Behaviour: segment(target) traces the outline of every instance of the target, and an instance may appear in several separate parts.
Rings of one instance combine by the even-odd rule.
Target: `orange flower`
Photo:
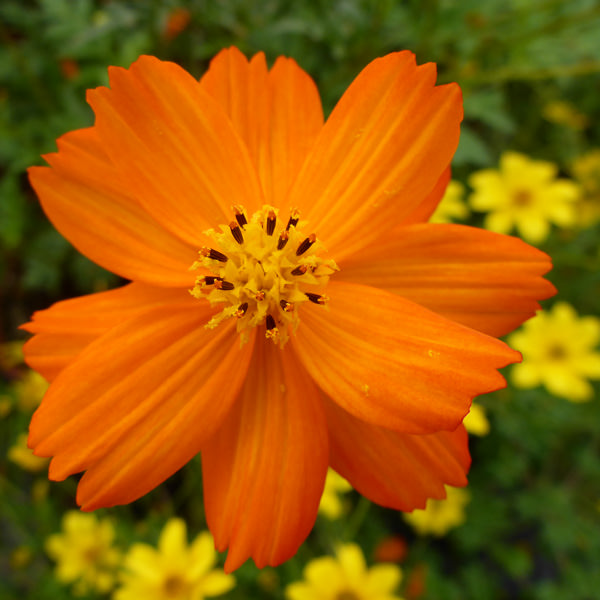
[[[411,52],[393,53],[366,66],[344,95],[325,124],[315,83],[291,59],[279,58],[269,72],[263,53],[248,61],[236,48],[221,51],[200,83],[175,64],[144,56],[127,69],[110,68],[110,85],[89,92],[88,99],[96,115],[95,126],[67,134],[58,141],[59,152],[45,157],[51,167],[32,167],[30,178],[51,221],[82,253],[132,282],[119,289],[65,301],[35,315],[25,328],[36,335],[25,346],[27,361],[53,383],[32,421],[29,443],[39,456],[53,456],[48,476],[57,481],[84,470],[76,498],[85,510],[130,502],[148,492],[201,452],[207,520],[219,550],[229,548],[226,569],[235,569],[251,556],[258,566],[280,563],[293,555],[314,524],[329,464],[370,500],[402,511],[424,506],[428,497],[444,497],[444,484],[463,486],[470,459],[462,421],[474,396],[506,385],[497,370],[520,357],[497,338],[530,317],[554,288],[540,277],[551,267],[547,256],[517,239],[458,225],[426,224],[449,179],[448,166],[457,144],[462,113],[460,89],[455,85],[435,86],[435,65],[417,66]]]

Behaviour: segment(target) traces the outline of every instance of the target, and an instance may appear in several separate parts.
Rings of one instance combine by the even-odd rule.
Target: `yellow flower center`
[[[189,584],[180,574],[174,574],[168,576],[163,582],[163,589],[164,595],[168,598],[174,598],[174,599],[187,597],[189,590]]]
[[[87,547],[82,553],[84,560],[91,565],[93,565],[100,561],[103,553],[103,549],[99,545],[95,544]]]
[[[547,352],[547,356],[549,360],[554,361],[558,361],[556,362],[562,361],[568,356],[568,352],[564,346],[558,343],[556,343],[548,347]]]
[[[190,293],[197,298],[207,298],[211,305],[224,304],[224,308],[212,318],[206,326],[213,329],[226,318],[236,318],[238,331],[243,342],[247,341],[252,328],[265,324],[265,336],[282,347],[299,324],[298,308],[307,301],[317,305],[325,305],[328,299],[322,292],[329,278],[338,268],[333,259],[324,260],[317,255],[324,248],[314,233],[306,233],[306,222],[300,221],[298,211],[293,210],[286,222],[280,222],[276,208],[265,206],[248,220],[242,207],[234,207],[235,221],[204,233],[214,241],[214,246],[202,248],[199,253],[200,257],[190,268],[203,270]]]
[[[531,191],[526,189],[518,189],[513,192],[513,202],[515,206],[521,207],[525,207],[531,205],[533,200],[533,196]]]
[[[361,599],[355,592],[348,590],[344,590],[342,591],[337,593],[335,597],[335,600],[361,600]]]

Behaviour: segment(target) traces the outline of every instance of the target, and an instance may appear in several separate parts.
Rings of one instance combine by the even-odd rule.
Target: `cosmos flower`
[[[251,556],[258,566],[278,564],[292,556],[313,527],[329,464],[359,492],[385,506],[407,511],[445,493],[443,484],[464,485],[470,458],[462,421],[474,396],[506,385],[497,369],[521,358],[497,338],[529,318],[554,288],[540,276],[550,269],[549,257],[519,240],[463,226],[427,224],[449,180],[449,163],[457,145],[463,105],[457,85],[435,86],[435,65],[417,66],[411,52],[394,53],[372,62],[355,79],[325,123],[315,83],[292,59],[279,58],[269,71],[263,53],[249,61],[235,48],[222,51],[199,82],[178,66],[145,55],[128,69],[110,68],[110,86],[90,91],[87,98],[96,115],[95,126],[67,134],[58,141],[58,152],[45,157],[51,167],[32,167],[29,177],[51,222],[81,253],[132,282],[118,289],[60,302],[36,315],[24,328],[36,335],[25,345],[26,360],[52,382],[32,421],[29,442],[39,456],[53,456],[48,475],[56,481],[83,470],[76,498],[84,510],[131,502],[154,488],[200,452],[207,521],[219,550],[229,549],[225,568],[232,571]]]
[[[557,302],[550,311],[541,311],[520,330],[510,336],[510,342],[523,353],[523,363],[513,367],[511,371],[511,380],[518,388],[532,388],[543,384],[551,394],[576,402],[592,400],[594,391],[589,379],[600,379],[600,352],[597,348],[600,341],[600,319],[593,316],[579,317],[573,307],[565,302]]]
[[[337,549],[335,557],[320,557],[309,562],[304,569],[304,581],[291,583],[286,589],[286,599],[291,600],[377,600],[400,600],[399,596],[394,593],[401,580],[402,572],[398,566],[391,564],[377,564],[370,568],[367,567],[362,551],[356,544],[345,544]]]
[[[499,233],[510,233],[515,227],[520,236],[532,243],[542,243],[549,235],[551,223],[564,227],[573,226],[576,221],[576,211],[575,204],[580,198],[581,190],[575,182],[565,179],[557,179],[557,166],[547,161],[533,160],[526,156],[515,152],[506,152],[501,156],[499,169],[486,169],[475,172],[469,177],[469,183],[474,190],[468,200],[472,209],[488,213],[485,217],[484,224],[486,228]]]
[[[200,600],[225,594],[235,586],[235,578],[215,567],[217,557],[214,548],[212,537],[208,531],[201,532],[188,546],[186,524],[182,519],[172,518],[165,525],[159,537],[157,549],[145,544],[134,544],[127,553],[123,562],[126,571],[121,575],[121,585],[114,593],[113,600]]]

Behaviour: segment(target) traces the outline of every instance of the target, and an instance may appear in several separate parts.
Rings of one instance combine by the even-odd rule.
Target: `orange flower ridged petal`
[[[70,364],[85,347],[113,327],[150,308],[169,303],[182,302],[182,293],[180,289],[164,288],[137,283],[132,283],[117,289],[62,301],[45,310],[35,312],[32,321],[20,327],[36,335],[25,344],[24,351],[28,364],[51,382],[61,370]],[[183,300],[193,304],[194,300],[183,295]]]
[[[236,131],[244,141],[260,178],[266,203],[277,204],[286,196],[299,171],[323,124],[323,116],[319,94],[313,81],[297,64],[293,59],[279,57],[271,70],[267,69],[264,53],[256,54],[250,61],[236,48],[230,48],[220,52],[211,62],[210,68],[201,80],[201,84],[229,116]]]
[[[331,466],[350,482],[356,490],[374,502],[387,507],[407,511],[424,507],[428,498],[441,498],[445,496],[444,485],[463,486],[467,483],[466,476],[470,463],[466,431],[462,425],[454,431],[443,431],[427,435],[412,435],[399,433],[358,420],[330,400],[325,405],[330,434],[330,446]]]
[[[435,211],[438,205],[443,197],[451,178],[451,169],[447,168],[441,175],[433,189],[421,203],[415,207],[399,225],[397,229],[408,224],[420,223],[424,223],[428,221]]]
[[[533,315],[540,308],[538,300],[552,296],[556,291],[553,285],[542,277],[551,267],[551,260],[546,254],[516,238],[466,226],[447,224],[426,224],[401,228],[381,238],[379,242],[340,266],[344,280],[362,284],[376,286],[400,295],[452,320],[493,336],[505,335]]]
[[[214,536],[217,549],[222,550],[229,547],[225,568],[229,571],[235,569],[251,556],[259,567],[278,564],[294,555],[314,524],[325,480],[329,457],[326,424],[320,394],[306,372],[299,367],[290,347],[281,350],[271,343],[257,343],[247,379],[239,400],[220,429],[202,450],[205,502],[207,521]]]
[[[432,63],[417,67],[412,52],[398,52],[373,61],[357,77],[342,97],[325,124],[298,177],[289,199],[290,206],[297,206],[311,223],[316,225],[331,254],[339,261],[373,243],[383,231],[406,218],[430,193],[449,164],[458,143],[462,106],[460,89],[454,84],[435,86],[436,69]]]
[[[330,282],[328,286],[328,311],[303,311],[301,325],[292,341],[301,360],[321,389],[342,407],[357,417],[371,423],[409,433],[428,433],[455,429],[467,413],[473,396],[505,387],[505,380],[496,370],[520,359],[520,355],[498,340],[457,324],[389,292],[370,287],[350,283]]]
[[[129,190],[127,177],[120,174],[107,157],[98,139],[95,127],[71,132],[57,141],[59,152],[44,156],[51,167],[33,167],[29,169],[30,182],[38,195],[44,211],[57,229],[81,252],[103,267],[128,279],[150,282],[159,285],[188,286],[191,278],[187,270],[197,248],[187,245],[164,229],[137,203],[134,190]]]
[[[242,204],[251,212],[263,205],[261,188],[246,147],[234,130],[228,116],[193,77],[177,65],[143,55],[128,69],[113,67],[109,69],[111,88],[99,88],[88,92],[88,100],[96,115],[95,129],[111,160],[128,179],[130,186],[135,187],[138,199],[153,217],[181,239],[197,246],[202,230],[231,220],[231,204]]]
[[[50,466],[50,478],[63,479],[70,474],[87,469],[78,489],[78,501],[87,509],[130,502],[152,489],[191,459],[224,418],[244,380],[253,345],[249,343],[241,349],[232,334],[232,324],[225,325],[217,333],[203,328],[211,312],[208,305],[167,304],[137,316],[112,329],[85,348],[73,363],[57,376],[31,422],[29,444],[39,456],[54,456]]]

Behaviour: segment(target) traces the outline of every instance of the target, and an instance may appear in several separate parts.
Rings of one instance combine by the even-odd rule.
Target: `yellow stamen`
[[[300,221],[297,209],[292,212],[284,227],[279,219],[277,210],[267,205],[254,214],[248,223],[243,207],[235,205],[232,209],[236,220],[204,233],[213,240],[212,247],[202,247],[192,269],[208,269],[211,274],[199,276],[190,292],[195,298],[208,300],[211,305],[224,304],[224,308],[209,321],[206,327],[213,328],[225,319],[235,317],[242,342],[248,341],[251,328],[264,325],[266,337],[282,347],[299,324],[298,308],[307,301],[324,306],[328,297],[319,293],[338,268],[333,260],[319,257],[324,250],[315,233],[307,235],[302,231],[306,224]]]

